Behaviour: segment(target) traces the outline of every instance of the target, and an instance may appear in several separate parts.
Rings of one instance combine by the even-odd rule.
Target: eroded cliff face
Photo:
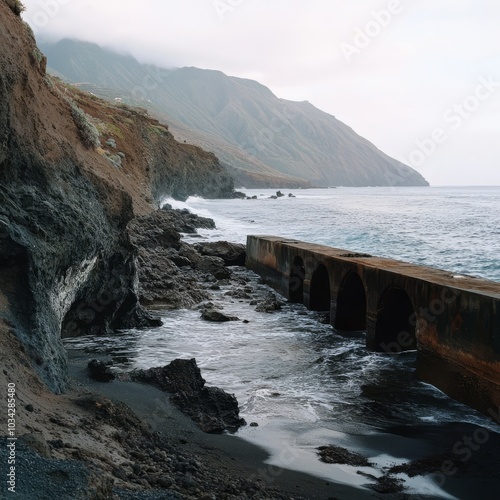
[[[27,27],[2,0],[0,8],[0,315],[7,320],[13,334],[19,338],[40,376],[54,392],[63,391],[66,383],[66,356],[61,341],[61,328],[83,333],[104,333],[116,327],[142,326],[156,323],[138,303],[137,292],[136,249],[130,242],[126,227],[135,216],[149,213],[166,194],[181,198],[194,194],[210,197],[229,196],[233,189],[232,180],[213,155],[192,146],[176,143],[165,127],[138,111],[105,103],[49,79],[45,74],[45,61]]]

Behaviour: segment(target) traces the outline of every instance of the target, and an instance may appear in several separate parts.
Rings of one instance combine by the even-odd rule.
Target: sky
[[[299,101],[308,101],[344,122],[387,154],[418,170],[433,185],[500,185],[500,2],[495,0],[80,0],[24,0],[27,10],[22,16],[33,28],[38,39],[55,41],[67,37],[95,43],[135,57],[140,61],[169,68],[188,66],[219,70],[229,75],[254,79],[267,86],[279,97]]]

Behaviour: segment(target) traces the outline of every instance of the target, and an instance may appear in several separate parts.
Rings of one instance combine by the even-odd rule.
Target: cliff
[[[214,155],[194,146],[177,143],[167,129],[143,112],[102,102],[94,96],[67,87],[45,75],[46,60],[37,47],[29,28],[4,1],[0,1],[0,230],[0,319],[8,326],[7,335],[16,337],[43,381],[55,392],[64,390],[66,383],[66,356],[61,341],[63,330],[82,333],[104,333],[118,327],[145,326],[157,322],[139,305],[137,293],[136,249],[129,240],[127,225],[135,216],[150,213],[167,194],[180,199],[193,194],[209,197],[231,196],[233,181]]]
[[[133,58],[111,52],[92,44],[71,40],[62,40],[58,44],[44,47],[49,66],[69,80],[108,98],[119,98],[146,106],[154,107],[155,113],[168,123],[177,138],[190,141],[215,152],[220,159],[234,169],[233,176],[247,187],[263,185],[281,187],[309,183],[316,186],[427,186],[427,181],[415,170],[388,156],[345,124],[307,102],[294,102],[278,98],[265,86],[255,81],[228,76],[221,72],[194,68],[167,69],[141,64]]]

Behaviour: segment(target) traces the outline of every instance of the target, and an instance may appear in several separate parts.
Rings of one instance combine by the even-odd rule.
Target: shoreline
[[[217,468],[226,470],[230,474],[239,475],[250,481],[256,481],[289,494],[312,499],[321,499],[336,498],[357,500],[374,497],[374,491],[331,482],[315,476],[279,467],[266,463],[270,456],[266,450],[240,437],[229,434],[208,434],[201,431],[194,422],[169,402],[168,394],[154,387],[136,382],[125,382],[117,380],[110,383],[102,383],[91,380],[85,371],[88,357],[69,351],[69,364],[70,378],[78,388],[82,387],[111,399],[116,402],[123,402],[144,421],[172,441],[172,445],[178,444],[184,452],[199,456]],[[168,421],[168,426],[163,425]]]

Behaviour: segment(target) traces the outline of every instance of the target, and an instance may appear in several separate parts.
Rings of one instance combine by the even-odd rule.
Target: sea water
[[[321,315],[297,304],[285,304],[282,310],[272,314],[257,313],[253,305],[224,295],[230,288],[222,287],[215,297],[227,313],[249,321],[214,324],[201,320],[199,311],[158,311],[164,322],[164,327],[147,330],[130,330],[111,337],[88,337],[67,340],[67,347],[91,354],[105,354],[114,358],[118,369],[146,368],[164,365],[176,358],[196,358],[207,384],[218,386],[237,396],[244,419],[259,426],[243,428],[237,435],[269,449],[269,463],[315,474],[328,480],[360,485],[368,481],[355,472],[360,468],[322,464],[317,458],[316,447],[328,444],[336,444],[366,454],[377,466],[366,471],[376,476],[384,466],[403,462],[413,456],[415,441],[384,433],[395,426],[443,424],[451,422],[465,422],[499,431],[495,424],[475,411],[449,398],[434,387],[417,380],[415,376],[416,353],[412,352],[390,355],[368,352],[362,332],[346,335],[321,322]],[[446,269],[450,271],[500,281],[500,188],[339,188],[283,191],[286,196],[274,200],[275,190],[243,190],[255,200],[209,200],[191,198],[185,203],[168,200],[176,208],[186,208],[216,220],[217,230],[201,230],[198,237],[185,237],[190,241],[223,239],[243,243],[247,234],[278,235]],[[430,481],[424,484],[405,478],[416,494],[424,491],[434,497],[449,498],[446,493]],[[250,286],[265,292],[266,287],[252,274]],[[249,274],[241,269],[235,273]]]
[[[216,219],[218,231],[203,232],[204,237],[245,243],[247,234],[262,234],[282,236],[364,253],[432,266],[458,273],[468,274],[493,280],[500,281],[500,187],[447,188],[443,187],[420,187],[416,188],[354,188],[282,190],[285,196],[275,200],[270,198],[277,190],[243,190],[250,197],[257,196],[257,200],[208,200],[192,197],[183,206]],[[287,197],[291,192],[296,198]]]

